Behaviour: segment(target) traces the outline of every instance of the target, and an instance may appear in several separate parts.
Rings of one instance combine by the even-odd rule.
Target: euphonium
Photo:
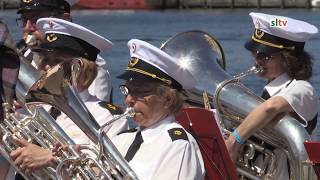
[[[11,165],[23,176],[27,179],[47,179],[55,177],[52,172],[55,171],[51,168],[40,171],[36,171],[29,175],[24,174],[20,167],[16,167],[13,162],[9,156],[11,152],[19,147],[15,139],[20,138],[26,139],[29,142],[35,139],[41,136],[45,136],[49,133],[50,134],[51,132],[45,132],[41,130],[37,132],[38,128],[37,125],[44,125],[39,122],[39,124],[32,121],[34,117],[26,116],[22,119],[17,118],[15,114],[15,109],[13,105],[13,101],[12,96],[9,98],[5,98],[2,107],[4,110],[4,120],[0,123],[1,135],[0,151],[2,156],[6,158]],[[16,53],[19,58],[24,58],[20,56],[19,57],[19,53],[15,47],[15,45],[10,35],[7,27],[4,22],[0,21],[0,37],[1,45],[6,47]],[[43,111],[36,109],[34,115],[40,118],[46,115],[41,114]],[[26,65],[20,62],[20,67]],[[17,59],[17,61],[21,61],[21,59]],[[41,140],[42,144],[44,142]]]
[[[12,151],[16,150],[19,146],[16,141],[16,139],[24,139],[30,142],[36,143],[46,149],[52,149],[55,144],[59,142],[63,145],[68,145],[66,144],[74,145],[74,143],[65,133],[55,121],[48,113],[45,109],[40,106],[29,104],[25,104],[24,97],[29,89],[29,87],[41,77],[39,73],[28,63],[16,48],[6,26],[3,22],[0,22],[1,33],[0,38],[3,45],[9,48],[17,54],[20,62],[19,75],[16,84],[16,98],[25,106],[26,110],[23,115],[17,115],[14,107],[12,104],[13,99],[6,98],[2,106],[4,110],[4,120],[0,123],[1,135],[0,152],[16,170],[18,172],[26,179],[55,179],[57,178],[55,169],[51,167],[43,168],[41,170],[37,170],[30,174],[25,174],[20,167],[15,166],[14,162],[9,156]],[[62,157],[57,159],[57,163],[63,159],[71,156],[76,157],[80,157],[80,154],[71,147],[67,153],[62,153]],[[77,171],[85,179],[90,179],[87,174],[91,173],[78,168]]]
[[[100,150],[98,158],[87,157],[79,161],[79,159],[75,159],[72,157],[65,159],[59,164],[57,170],[61,170],[63,166],[67,166],[67,168],[71,172],[75,170],[72,168],[82,167],[85,169],[91,169],[91,166],[94,166],[100,170],[102,174],[99,176],[111,179],[138,179],[134,172],[111,141],[104,132],[80,99],[75,92],[74,88],[71,87],[70,82],[71,73],[70,64],[63,63],[55,66],[49,70],[44,75],[28,88],[27,93],[22,95],[24,103],[36,103],[38,102],[47,103],[55,107],[66,114],[82,131],[86,132],[86,134],[94,143],[99,144]],[[132,114],[130,109],[126,115]],[[88,162],[85,167],[82,162]],[[60,179],[60,174],[57,175]],[[76,70],[72,71],[76,73]],[[96,177],[91,177],[95,179]]]
[[[251,70],[234,78],[229,75],[224,69],[219,62],[224,62],[222,49],[218,42],[209,34],[201,31],[188,31],[177,35],[169,39],[161,46],[162,50],[175,57],[184,64],[184,67],[188,68],[197,80],[198,83],[196,89],[192,90],[190,98],[195,98],[194,102],[199,102],[199,99],[203,99],[201,92],[208,92],[210,100],[216,99],[216,107],[223,123],[224,131],[230,130],[235,127],[258,105],[264,101],[264,100],[257,96],[250,90],[240,83],[239,79],[247,74],[255,72],[257,70]],[[236,163],[237,171],[242,178],[247,179],[276,179],[282,171],[287,171],[287,169],[281,169],[277,161],[281,156],[288,160],[288,166],[290,179],[301,180],[313,179],[315,177],[311,166],[304,166],[304,162],[309,158],[303,146],[303,141],[310,140],[310,136],[298,121],[291,117],[285,116],[273,128],[266,128],[254,134],[254,138],[248,140],[243,152],[240,156],[240,161]],[[257,166],[254,161],[256,155],[262,153],[266,157],[261,166]],[[281,153],[274,153],[274,149],[280,152]]]
[[[5,111],[5,119],[0,125],[2,140],[0,144],[0,149],[1,155],[5,157],[18,172],[27,179],[62,179],[63,173],[66,171],[74,177],[82,179],[95,179],[99,178],[118,179],[137,179],[134,173],[122,158],[116,149],[109,148],[113,145],[100,128],[101,140],[104,143],[109,140],[111,145],[101,145],[103,153],[99,153],[99,150],[89,146],[81,146],[81,152],[75,150],[74,143],[56,123],[54,119],[41,107],[36,105],[44,102],[59,106],[59,103],[64,103],[65,97],[58,97],[58,102],[54,101],[56,97],[60,95],[61,90],[67,89],[67,93],[73,93],[67,82],[67,87],[47,86],[45,88],[40,86],[51,80],[58,81],[65,85],[66,82],[64,78],[70,76],[64,76],[69,73],[63,71],[63,75],[58,73],[58,77],[55,76],[57,70],[60,70],[61,64],[51,69],[42,76],[24,58],[15,47],[5,24],[1,22],[0,24],[3,31],[0,34],[0,39],[3,45],[12,49],[19,55],[20,61],[20,66],[18,80],[16,86],[16,97],[29,112],[22,118],[16,116],[14,107],[10,101],[3,104]],[[55,143],[59,142],[63,145],[72,145],[66,150],[62,151],[61,155],[57,160],[58,165],[56,170],[50,167],[40,169],[30,174],[25,174],[19,167],[15,166],[9,155],[11,152],[19,147],[14,139],[23,138],[30,142],[35,142],[44,148],[48,149],[52,149]],[[82,109],[84,105],[78,102],[77,111],[82,112],[81,116],[85,116],[84,121],[93,121],[97,124],[93,118],[92,119],[86,108]],[[46,97],[53,96],[53,98],[46,99],[45,101],[38,101],[40,98],[34,102],[31,100],[39,94]],[[98,178],[97,172],[92,167],[98,168],[101,173]],[[35,92],[38,90],[49,90],[48,92]],[[121,117],[132,113],[132,109],[126,114]],[[89,150],[92,154],[85,153]],[[62,173],[61,167],[65,168]],[[76,95],[72,96],[77,100]],[[116,117],[113,121],[120,118]],[[62,109],[66,108],[67,104]],[[117,162],[120,158],[120,163]]]

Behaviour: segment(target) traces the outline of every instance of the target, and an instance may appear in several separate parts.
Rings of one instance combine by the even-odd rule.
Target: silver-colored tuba
[[[188,64],[188,68],[195,77],[198,83],[195,89],[187,93],[191,101],[198,102],[203,99],[203,92],[208,93],[211,103],[216,98],[216,102],[209,105],[217,104],[215,107],[220,115],[224,132],[227,132],[238,125],[255,107],[264,101],[238,81],[244,76],[258,72],[258,69],[252,69],[234,78],[227,73],[220,62],[224,62],[222,49],[218,42],[208,33],[200,31],[188,31],[177,35],[169,39],[161,46],[162,50],[175,57],[184,64]],[[310,140],[310,136],[298,121],[291,117],[285,115],[276,125],[271,128],[266,128],[254,134],[242,148],[242,151],[236,164],[238,174],[244,179],[277,179],[281,173],[289,170],[289,175],[290,179],[301,180],[313,179],[315,176],[312,167],[304,165],[308,157],[303,145],[303,141]],[[288,161],[288,168],[284,169],[278,161],[284,157],[284,161]],[[263,158],[262,162],[257,163],[257,156],[261,156],[261,153]]]

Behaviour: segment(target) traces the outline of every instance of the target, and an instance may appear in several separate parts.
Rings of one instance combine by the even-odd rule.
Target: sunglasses
[[[258,53],[254,54],[256,60],[259,60],[264,62],[265,63],[266,63],[271,60],[273,56],[271,55],[269,55],[265,53]]]
[[[120,91],[124,96],[128,96],[129,94],[134,97],[138,97],[141,98],[151,95],[155,94],[156,91],[155,88],[149,88],[149,89],[142,87],[132,87],[125,85],[120,85],[119,87]]]

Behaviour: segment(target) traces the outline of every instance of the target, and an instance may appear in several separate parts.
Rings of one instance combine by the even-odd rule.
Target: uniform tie
[[[134,140],[132,144],[130,146],[125,156],[125,159],[129,162],[130,162],[140,147],[143,142],[143,137],[142,139],[141,131],[139,131],[136,135]]]
[[[49,111],[49,114],[56,120],[58,116],[62,115],[61,114],[61,111],[60,111],[56,108],[55,107],[51,107]]]
[[[15,175],[15,180],[25,180],[25,178],[23,176],[18,173]]]
[[[268,100],[271,96],[270,95],[266,89],[264,89],[261,96],[264,100]]]

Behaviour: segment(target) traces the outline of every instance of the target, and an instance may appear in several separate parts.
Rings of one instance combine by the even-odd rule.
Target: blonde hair
[[[77,76],[77,84],[83,88],[86,89],[90,86],[95,78],[96,78],[97,74],[97,66],[95,62],[87,60],[88,59],[83,58],[82,57],[80,61],[81,67]]]

